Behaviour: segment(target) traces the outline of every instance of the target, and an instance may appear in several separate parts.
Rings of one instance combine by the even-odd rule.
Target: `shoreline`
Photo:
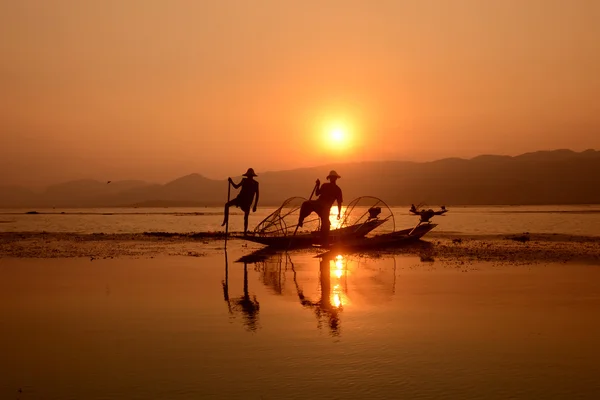
[[[600,265],[600,237],[559,234],[538,234],[534,233],[481,235],[466,234],[447,232],[432,232],[417,242],[398,247],[355,253],[370,257],[376,257],[382,255],[408,255],[419,256],[423,262],[438,261],[456,263],[487,261],[515,264],[555,262],[577,262]],[[2,232],[0,236],[0,258],[80,258],[101,259],[127,257],[188,256],[199,257],[223,251],[224,232],[196,232],[186,233],[146,232],[142,234],[111,234],[95,233],[91,234],[46,232]],[[228,242],[230,249],[243,250],[249,253],[265,248],[264,246],[231,237]],[[316,251],[311,248],[303,251]]]

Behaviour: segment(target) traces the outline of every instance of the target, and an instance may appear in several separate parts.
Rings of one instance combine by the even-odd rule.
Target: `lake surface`
[[[139,233],[151,231],[160,232],[177,232],[222,231],[223,210],[219,208],[207,208],[150,208],[146,209],[134,208],[80,209],[38,209],[39,215],[26,215],[27,210],[0,210],[0,232],[37,231],[91,233]],[[432,218],[437,225],[435,232],[459,232],[469,234],[496,234],[529,232],[536,233],[554,233],[591,236],[600,236],[600,205],[579,205],[575,206],[508,206],[486,207],[451,207],[446,215]],[[396,230],[412,227],[418,222],[418,218],[410,214],[406,208],[392,208]],[[241,231],[243,227],[243,217],[239,209],[232,208],[229,231]],[[258,212],[250,215],[249,228],[252,229],[276,208],[259,208]],[[382,225],[382,231],[392,231],[393,224]]]
[[[0,259],[0,301],[2,357],[0,380],[0,399],[372,399],[387,398],[426,399],[597,399],[600,394],[600,318],[600,266],[571,264],[509,265],[501,266],[478,263],[451,266],[435,262],[421,262],[418,257],[386,256],[375,259],[339,254],[319,259],[307,252],[279,254],[255,263],[234,262],[247,253],[238,247],[226,255],[216,251],[203,258],[181,257],[101,260],[75,259]]]

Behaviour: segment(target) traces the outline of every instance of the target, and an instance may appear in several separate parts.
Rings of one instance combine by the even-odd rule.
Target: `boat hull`
[[[325,247],[321,246],[325,249],[330,250],[370,250],[396,247],[417,241],[437,226],[437,224],[430,223],[428,224],[422,224],[415,228],[410,228],[395,232],[368,237],[360,238],[355,240],[343,241]]]
[[[331,231],[329,238],[329,245],[323,248],[371,248],[396,246],[401,244],[419,239],[438,225],[430,223],[418,225],[416,228],[410,228],[399,231],[367,237],[364,236],[378,226],[374,224],[370,226],[364,227],[360,230],[345,228]],[[256,235],[238,236],[238,238],[262,244],[268,246],[273,249],[291,249],[306,248],[315,246],[320,246],[321,237],[318,231],[317,232],[305,233],[294,236],[260,236]]]
[[[273,248],[284,249],[303,248],[312,246],[321,242],[321,231],[314,231],[312,232],[305,232],[294,235],[280,236],[260,235],[250,234],[243,236],[234,236],[234,237],[266,245]],[[330,231],[329,236],[329,243],[333,244],[360,239],[364,237],[373,230],[383,224],[386,220],[375,219],[356,226],[351,226]]]

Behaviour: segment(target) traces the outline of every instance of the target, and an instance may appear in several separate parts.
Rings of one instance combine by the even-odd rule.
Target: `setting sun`
[[[331,141],[337,144],[341,144],[343,143],[346,136],[344,129],[341,127],[334,127],[330,132],[330,137]]]
[[[336,121],[325,124],[322,131],[322,138],[324,147],[331,151],[338,153],[341,152],[345,153],[352,148],[352,134],[350,125],[347,122]]]

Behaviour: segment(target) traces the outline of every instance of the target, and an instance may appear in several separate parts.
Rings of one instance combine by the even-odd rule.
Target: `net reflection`
[[[285,284],[285,272],[289,266],[289,257],[283,253],[279,253],[277,254],[273,254],[271,257],[255,262],[255,270],[260,273],[260,280],[264,285],[272,290],[272,292],[282,296]]]
[[[248,274],[253,274],[273,296],[267,303],[297,299],[304,310],[310,310],[316,319],[318,328],[333,336],[339,336],[342,331],[342,316],[344,312],[368,312],[370,308],[380,306],[390,301],[395,294],[396,280],[396,260],[394,256],[379,253],[374,256],[359,254],[348,255],[331,252],[324,253],[317,256],[313,253],[301,252],[285,252],[263,249],[240,257],[235,263],[244,263],[244,291],[243,302],[236,303],[240,312],[245,313],[249,330],[255,330],[257,325],[248,322],[257,320],[259,306],[256,297],[251,298],[248,293]],[[224,285],[224,297],[232,315],[237,310],[235,301],[228,301],[227,281],[228,275],[226,270]],[[248,273],[248,265],[254,267]]]
[[[229,281],[228,258],[227,251],[225,251],[225,279],[222,283],[223,288],[224,300],[227,304],[228,308],[228,312],[232,315],[241,314],[243,323],[247,330],[251,331],[255,331],[259,328],[258,320],[260,305],[255,295],[251,296],[250,297],[248,285],[248,263],[244,261],[243,291],[243,295],[232,299],[230,299],[229,292]]]

